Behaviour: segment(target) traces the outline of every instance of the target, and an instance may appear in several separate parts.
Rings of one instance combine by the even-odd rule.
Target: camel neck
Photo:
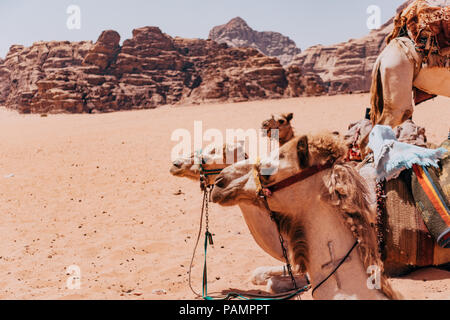
[[[367,286],[368,280],[370,276],[363,264],[356,248],[349,253],[356,240],[351,232],[340,220],[338,216],[340,214],[329,208],[321,208],[320,212],[316,211],[312,214],[306,214],[310,217],[305,223],[306,236],[310,254],[307,265],[307,269],[311,279],[312,288],[314,288],[330,275],[348,253],[348,256],[335,273],[318,288],[314,293],[314,298],[327,300],[336,299],[360,299],[369,300],[386,298],[376,288]]]
[[[325,172],[321,172],[300,183],[274,193],[269,200],[270,209],[299,220],[305,232],[305,242],[307,246],[307,258],[305,262],[306,269],[310,277],[313,288],[329,275],[342,258],[346,255],[354,244],[356,240],[351,231],[344,223],[341,213],[334,207],[322,201],[318,201],[318,197],[323,191],[320,186]],[[369,275],[358,253],[359,248],[356,248],[334,274],[314,292],[314,299],[385,299],[384,295],[377,290],[369,288],[367,283]]]
[[[292,128],[291,127],[288,133],[284,138],[280,138],[280,147],[287,143],[288,142],[294,137],[294,133]]]
[[[239,206],[246,223],[253,238],[260,247],[274,258],[282,262],[285,262],[281,248],[277,226],[270,218],[270,214],[264,206],[259,206],[255,204],[247,203],[240,203]]]

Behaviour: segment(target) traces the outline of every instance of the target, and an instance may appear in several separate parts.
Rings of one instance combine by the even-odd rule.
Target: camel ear
[[[293,119],[293,113],[291,113],[284,115],[284,116],[288,123],[289,122]]]
[[[299,163],[300,168],[304,168],[308,167],[309,161],[309,156],[308,137],[305,135],[299,138],[297,145],[297,151]]]

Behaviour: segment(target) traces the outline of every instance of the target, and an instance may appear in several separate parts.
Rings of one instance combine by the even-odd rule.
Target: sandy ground
[[[0,299],[193,299],[187,280],[187,272],[198,228],[202,196],[197,185],[190,181],[173,177],[169,173],[171,148],[176,144],[170,140],[173,130],[183,128],[193,131],[193,121],[202,119],[204,129],[255,128],[273,112],[295,112],[294,122],[297,132],[303,133],[327,128],[343,132],[348,124],[361,118],[369,99],[367,95],[291,99],[233,104],[224,104],[178,107],[164,107],[159,109],[95,115],[51,115],[47,117],[36,115],[20,115],[0,108]],[[261,265],[281,265],[262,251],[254,242],[237,207],[223,208],[212,204],[210,211],[211,230],[215,235],[215,245],[208,253],[210,292],[231,288],[246,290],[263,289],[252,285],[249,280],[250,272]],[[406,279],[394,280],[394,284],[408,299],[444,299],[450,297],[450,273],[434,269],[414,273]],[[450,116],[450,98],[437,98],[418,107],[414,117],[419,125],[426,127],[429,140],[438,144],[446,138]],[[81,289],[66,288],[67,268],[72,265],[80,266],[81,274]],[[202,253],[200,248],[193,271],[193,285],[199,291],[201,287]]]

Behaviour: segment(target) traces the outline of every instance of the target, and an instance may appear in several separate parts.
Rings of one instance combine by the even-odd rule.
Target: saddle
[[[375,216],[371,218],[372,222],[377,225],[378,237],[383,241],[379,243],[382,254],[385,272],[391,276],[397,276],[409,272],[416,267],[441,266],[450,263],[450,250],[445,248],[449,245],[450,230],[434,207],[432,202],[434,198],[430,198],[418,181],[418,175],[414,168],[402,171],[399,176],[384,183],[384,208],[380,218],[380,212]],[[432,182],[438,186],[441,194],[446,198],[444,202],[448,205],[450,201],[450,156],[442,159],[438,170],[428,169]],[[366,181],[369,187],[373,192],[370,196],[370,201],[373,206],[379,205],[380,199],[375,192],[377,186],[376,181],[377,175],[372,164],[367,162],[359,171]],[[450,148],[450,140],[446,140],[442,146]]]
[[[344,135],[344,140],[348,148],[347,161],[362,161],[361,156],[360,143],[362,138],[369,134],[373,127],[371,121],[366,118],[356,122],[352,123],[348,126],[348,130]],[[394,129],[398,142],[403,142],[421,147],[428,147],[425,128],[418,126],[411,120],[407,120],[399,126]]]
[[[412,182],[411,187],[416,206],[420,212],[427,227],[433,237],[442,248],[450,248],[450,175],[450,156],[447,154],[442,160],[441,158],[439,169],[435,170],[418,167],[413,168]],[[447,139],[441,146],[450,152],[450,139]]]

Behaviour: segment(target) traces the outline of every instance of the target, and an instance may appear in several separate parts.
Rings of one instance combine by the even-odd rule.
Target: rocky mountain
[[[267,31],[261,32],[253,30],[242,18],[237,17],[223,25],[217,26],[212,29],[209,34],[209,38],[219,43],[225,43],[229,46],[234,47],[245,47],[258,49],[259,51],[268,56],[277,57],[282,65],[287,65],[292,61],[293,57],[301,52],[301,51],[296,45],[294,41],[280,33]]]
[[[366,36],[359,39],[350,39],[349,41],[329,46],[318,45],[311,47],[294,57],[291,64],[300,67],[304,73],[313,74],[320,77],[328,88],[327,92],[331,94],[357,92],[366,92],[370,90],[372,69],[377,57],[384,48],[386,44],[386,38],[393,29],[393,17],[377,30],[372,31]],[[398,12],[403,9],[413,1],[409,0],[397,9]]]
[[[362,38],[330,46],[314,46],[300,53],[291,40],[276,33],[260,33],[253,30],[239,17],[225,25],[214,28],[209,36],[223,43],[212,40],[172,38],[156,27],[145,27],[133,30],[133,36],[120,45],[120,35],[113,30],[104,31],[95,43],[88,41],[75,42],[63,41],[37,42],[29,47],[13,44],[4,60],[0,59],[0,104],[24,113],[93,112],[151,108],[166,104],[245,101],[249,100],[368,91],[370,87],[372,66],[385,44],[385,38],[393,28],[392,19],[379,29]],[[293,52],[297,52],[290,65],[283,67],[277,56],[285,62],[292,58]],[[399,10],[405,7],[412,1],[407,1]]]
[[[197,103],[216,101],[244,101],[248,100],[317,94],[323,91],[320,83],[316,83],[314,78],[303,78],[302,69],[295,67],[284,69],[277,58],[266,56],[254,48],[231,48],[226,45],[210,40],[173,38],[163,33],[156,27],[145,27],[133,30],[133,36],[120,46],[120,37],[117,32],[109,30],[102,33],[95,44],[90,41],[74,42],[65,41],[37,42],[30,47],[16,45],[12,46],[4,61],[0,61],[0,103],[23,113],[49,113],[68,112],[77,113],[106,112],[120,110],[151,108],[166,104]]]

